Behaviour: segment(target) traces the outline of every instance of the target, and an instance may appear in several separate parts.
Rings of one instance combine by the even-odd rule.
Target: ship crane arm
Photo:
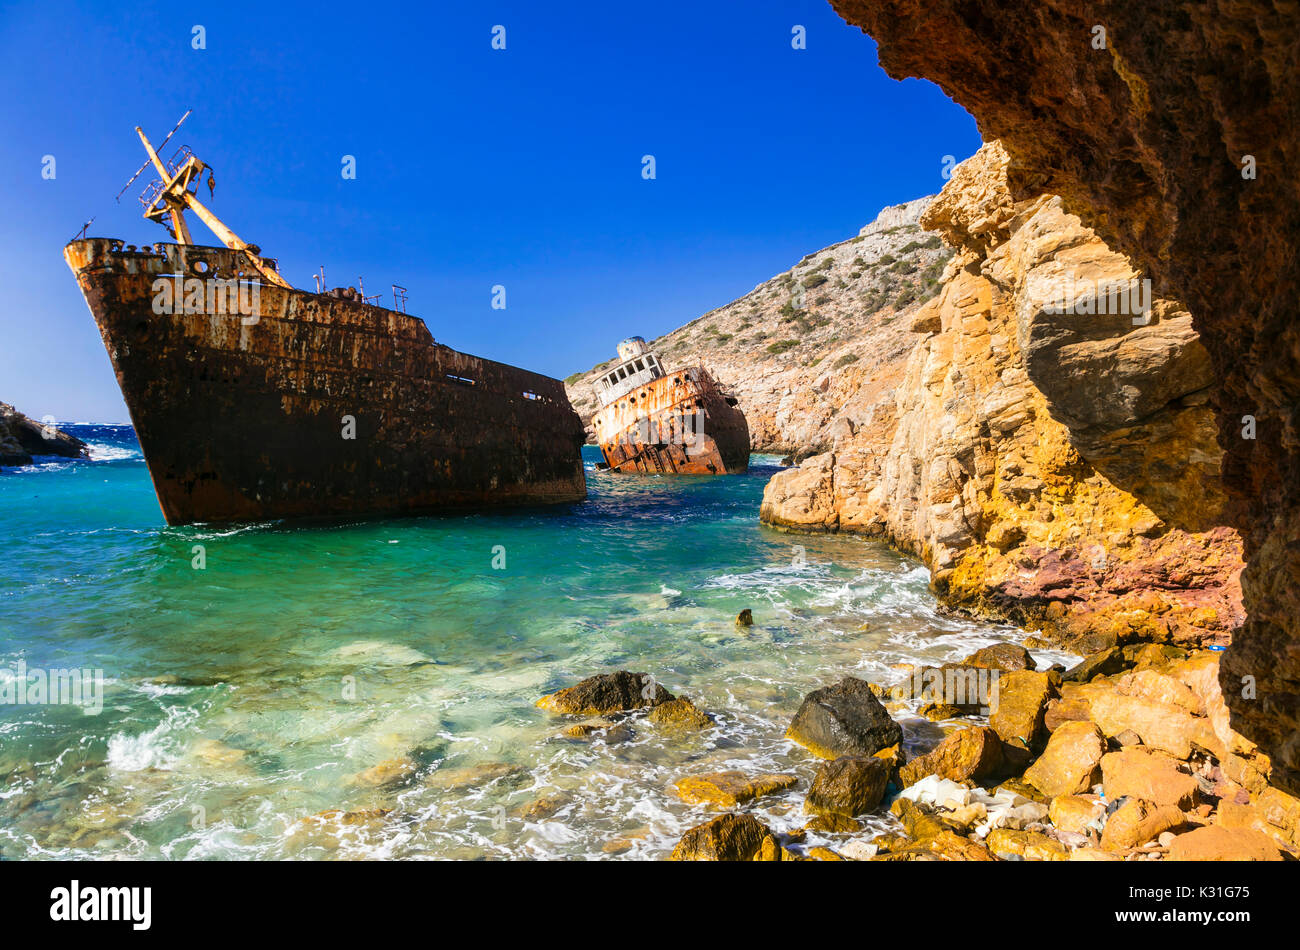
[[[181,149],[187,157],[174,171],[168,169],[140,127],[135,129],[160,178],[149,192],[150,198],[142,199],[146,209],[143,217],[163,223],[165,218],[170,218],[172,229],[179,244],[193,244],[184,215],[185,210],[193,211],[226,247],[244,252],[264,279],[273,284],[288,289],[292,286],[260,255],[260,249],[244,241],[228,227],[190,191],[190,185],[199,179],[206,166],[186,148]]]

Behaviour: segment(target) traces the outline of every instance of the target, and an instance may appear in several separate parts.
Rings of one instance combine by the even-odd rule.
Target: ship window
[[[541,396],[536,393],[529,391],[524,391],[523,394],[524,398],[531,400],[540,400]]]
[[[446,374],[446,378],[451,381],[462,385],[472,386],[475,385],[475,379],[464,377],[452,374]]]
[[[640,372],[644,370],[644,365],[642,360],[637,360],[635,366],[636,372]]]

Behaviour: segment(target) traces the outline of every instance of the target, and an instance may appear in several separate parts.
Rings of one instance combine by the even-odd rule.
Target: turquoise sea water
[[[610,476],[593,470],[598,453],[587,448],[589,501],[557,510],[294,526],[275,523],[222,529],[166,528],[129,427],[69,426],[95,450],[92,461],[53,460],[0,474],[0,682],[15,687],[19,668],[103,670],[104,708],[97,715],[70,705],[0,705],[0,857],[196,858],[377,857],[663,857],[684,830],[710,814],[676,799],[670,784],[681,775],[726,768],[798,773],[799,789],[759,803],[754,811],[779,829],[800,826],[800,804],[815,762],[781,735],[806,692],[848,673],[885,684],[901,677],[894,664],[961,657],[981,645],[1023,636],[1014,630],[940,615],[921,566],[862,538],[788,536],[757,524],[763,485],[778,469],[775,458],[756,456],[748,476],[675,479]],[[589,675],[621,668],[644,671],[716,716],[705,732],[673,737],[639,722],[624,742],[560,738],[563,719],[534,707],[537,698]],[[369,788],[357,773],[403,756],[419,769],[396,786]],[[938,728],[900,709],[910,744],[932,743]],[[381,816],[302,822],[308,815],[331,810],[389,809]],[[555,812],[543,820],[523,809],[544,796]],[[737,629],[732,619],[747,606],[756,626]],[[207,566],[195,569],[195,545],[202,546]]]

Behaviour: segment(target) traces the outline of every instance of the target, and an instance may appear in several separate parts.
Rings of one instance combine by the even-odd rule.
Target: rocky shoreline
[[[88,449],[84,442],[61,431],[56,426],[35,421],[8,404],[0,403],[0,467],[31,465],[35,456],[56,456],[68,458],[88,458]]]
[[[684,833],[671,853],[671,860],[980,860],[1148,861],[1153,860],[1293,860],[1300,856],[1300,800],[1268,784],[1269,761],[1253,743],[1231,729],[1218,682],[1219,652],[1153,644],[1102,650],[1070,669],[1037,670],[1027,649],[1003,643],[940,669],[908,669],[902,681],[886,686],[848,677],[810,693],[792,717],[785,737],[808,751],[806,768],[781,774],[733,769],[696,774],[685,768],[671,790],[709,817]],[[713,718],[644,673],[620,671],[594,676],[538,701],[538,706],[564,718],[563,735],[611,740],[639,725],[693,731],[710,727]],[[924,694],[932,699],[920,711],[942,725],[943,738],[923,753],[907,758],[903,729],[891,714]],[[774,828],[751,814],[747,806],[776,798],[791,800],[788,826]],[[894,831],[867,834],[862,819],[889,814]],[[972,685],[966,695],[953,695],[952,683]],[[526,810],[546,812],[544,794]],[[606,853],[623,851],[620,842],[610,842]],[[810,844],[811,834],[831,844]]]

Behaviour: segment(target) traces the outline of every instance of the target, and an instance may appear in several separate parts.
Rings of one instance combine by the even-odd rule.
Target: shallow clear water
[[[676,799],[670,784],[684,774],[728,768],[799,773],[800,787],[753,809],[776,828],[795,828],[814,760],[781,736],[805,692],[850,673],[883,684],[900,678],[894,663],[954,658],[1019,632],[940,615],[921,566],[861,538],[786,536],[756,523],[764,483],[779,467],[760,455],[745,477],[667,479],[602,475],[587,448],[589,501],[557,510],[289,527],[276,523],[221,530],[164,526],[138,448],[128,427],[70,426],[95,450],[95,461],[52,461],[0,474],[0,676],[14,680],[18,667],[103,669],[104,709],[96,715],[70,705],[0,705],[0,857],[126,856],[151,858],[424,857],[663,857],[684,830],[710,814]],[[537,698],[589,675],[621,668],[645,671],[717,717],[714,728],[675,739],[642,722],[623,743],[558,739],[562,718],[535,708]],[[356,783],[355,773],[399,756],[412,756],[421,771],[402,786],[377,790]],[[386,816],[351,822],[301,822],[324,809],[392,809]],[[939,727],[898,710],[912,744],[932,743]],[[525,820],[519,812],[539,796],[555,796],[560,809],[547,820]],[[504,764],[518,770],[497,778],[461,770]],[[753,609],[754,627],[737,629],[732,619],[745,606]],[[194,568],[195,545],[203,545],[207,568]]]

